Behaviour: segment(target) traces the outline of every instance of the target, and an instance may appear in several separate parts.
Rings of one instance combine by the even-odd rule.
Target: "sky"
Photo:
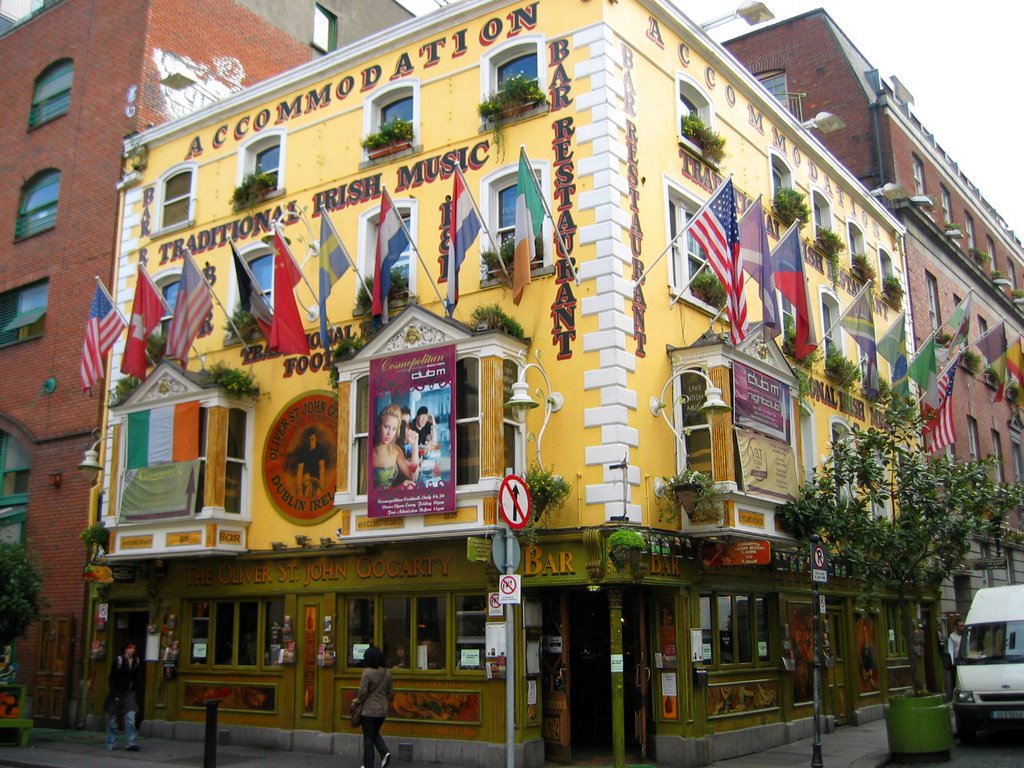
[[[779,21],[817,8],[824,8],[886,81],[895,75],[914,96],[912,111],[1015,232],[1024,241],[1024,153],[1018,145],[1020,130],[1012,115],[1024,116],[1019,95],[1022,66],[1017,47],[1022,45],[1020,31],[1024,26],[1024,3],[1001,0],[975,0],[970,5],[945,0],[763,0]],[[676,5],[698,24],[724,15],[736,7],[738,0],[676,0]],[[711,36],[719,42],[741,35],[752,29],[737,19],[711,31]],[[438,0],[398,0],[417,15],[437,9]],[[579,0],[552,0],[556,2],[575,2]]]

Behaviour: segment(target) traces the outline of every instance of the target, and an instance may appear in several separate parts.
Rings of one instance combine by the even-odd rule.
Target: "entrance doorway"
[[[147,636],[148,610],[115,610],[113,614],[114,629],[113,638],[113,645],[108,656],[109,664],[107,672],[122,653],[126,644],[132,641],[136,646],[136,655],[145,665]],[[143,670],[138,679],[141,690],[136,690],[136,698],[139,709],[136,715],[136,726],[140,727],[144,716],[146,674],[144,665]],[[107,691],[107,676],[98,682],[101,701]]]

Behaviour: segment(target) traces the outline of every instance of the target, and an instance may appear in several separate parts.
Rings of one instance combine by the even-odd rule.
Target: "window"
[[[925,182],[925,171],[923,162],[918,156],[914,155],[912,157],[913,175],[916,195],[923,195],[926,193]]]
[[[413,127],[413,144],[417,144],[419,139],[420,106],[419,89],[419,81],[402,80],[384,88],[370,100],[364,112],[364,136],[380,131],[383,125],[401,120],[411,123]]]
[[[702,641],[702,657],[705,663],[711,665],[749,664],[758,665],[770,662],[769,646],[767,601],[765,597],[743,594],[703,594],[699,598]]]
[[[772,187],[772,192],[773,198],[782,188],[793,188],[793,178],[791,169],[785,159],[780,155],[772,151],[770,155]]]
[[[976,248],[977,246],[975,227],[973,219],[971,215],[965,211],[964,215],[965,217],[965,223],[967,239],[967,244],[969,248]]]
[[[926,271],[924,276],[927,296],[928,300],[929,316],[932,331],[937,330],[941,325],[941,320],[939,296],[938,284],[936,278],[930,273]]]
[[[824,353],[826,358],[833,353],[843,353],[841,329],[833,329],[841,314],[841,309],[838,301],[833,295],[823,292],[821,296],[822,336],[824,340]]]
[[[848,244],[850,259],[859,254],[865,254],[865,248],[863,232],[859,226],[852,221],[849,221],[847,226]]]
[[[197,601],[190,605],[190,646],[187,656],[191,664],[203,666],[234,666],[245,667],[274,666],[282,664],[284,654],[289,643],[293,643],[292,629],[285,624],[284,601],[281,597],[259,600],[239,600]]]
[[[675,386],[679,396],[675,398],[675,423],[683,430],[685,454],[677,457],[678,469],[687,468],[712,475],[712,434],[707,415],[700,407],[705,400],[706,381],[702,375],[684,372],[676,379]]]
[[[1015,474],[1014,481],[1019,482],[1024,481],[1024,451],[1022,451],[1021,443],[1017,440],[1011,440],[1011,448],[1014,471]]]
[[[39,173],[32,177],[22,189],[18,215],[15,225],[15,238],[20,239],[29,237],[55,227],[61,179],[60,171],[50,169]]]
[[[992,450],[992,456],[995,460],[994,473],[996,481],[1000,483],[1005,482],[1003,466],[1003,459],[1001,443],[1001,436],[997,430],[991,430]]]
[[[832,213],[831,206],[827,198],[821,193],[817,191],[812,191],[812,208],[814,223],[814,233],[816,238],[822,230],[832,230]]]
[[[523,462],[519,460],[523,450],[522,437],[522,432],[512,413],[512,409],[506,405],[503,412],[503,466],[507,474],[520,472],[523,468]],[[513,383],[518,380],[518,364],[513,360],[503,360],[503,391],[502,402],[507,404],[511,400]]]
[[[497,76],[497,80],[499,88],[506,80],[515,77],[520,77],[526,79],[537,80],[537,57],[531,52],[515,57],[497,66],[496,70]]]
[[[971,461],[977,461],[980,457],[979,436],[977,420],[971,416],[967,416],[969,444],[969,455]]]
[[[519,35],[512,41],[490,51],[481,61],[481,100],[497,92],[504,80],[517,76],[537,80],[540,70],[540,64],[543,60],[543,37],[539,35]]]
[[[284,188],[284,131],[278,132],[265,132],[242,147],[238,182],[240,183],[245,176],[252,173],[260,173],[272,177],[278,190]]]
[[[188,224],[192,217],[192,205],[194,174],[191,168],[173,171],[161,181],[159,185],[161,200],[159,209],[161,215],[159,229],[165,229],[175,226]]]
[[[782,104],[787,105],[788,92],[787,88],[786,75],[784,71],[763,73],[757,76],[760,83]]]
[[[677,73],[676,77],[677,97],[677,121],[678,139],[686,141],[691,141],[683,136],[683,125],[687,117],[691,115],[698,117],[709,129],[713,128],[714,115],[713,102],[697,84],[687,76]]]
[[[248,417],[245,411],[233,407],[229,413],[228,421],[225,481],[225,512],[239,515],[243,510],[243,489],[247,487],[247,470],[246,457]]]
[[[1016,281],[1016,272],[1014,263],[1012,259],[1008,259],[1007,264],[1007,278],[1010,282],[1010,286],[1012,290],[1017,288]]]
[[[879,279],[876,288],[880,287],[885,278],[895,274],[895,272],[891,256],[886,250],[880,247],[878,250],[879,272]]]
[[[48,281],[41,281],[0,295],[0,347],[41,336],[44,332],[45,320],[48,304]]]
[[[456,612],[455,641],[455,670],[483,670],[485,655],[485,630],[487,619],[487,610],[486,595],[456,595],[454,599]]]
[[[337,16],[319,4],[315,4],[314,9],[312,45],[321,51],[327,52],[337,49]]]
[[[393,200],[395,208],[401,217],[411,239],[410,244],[402,253],[391,271],[391,280],[392,290],[397,290],[401,286],[406,286],[410,296],[416,296],[416,269],[412,267],[415,257],[412,244],[416,242],[418,214],[417,203],[413,200]],[[368,278],[373,276],[377,241],[379,207],[375,206],[373,210],[365,213],[359,219],[359,251],[362,255],[363,272]]]
[[[180,281],[178,275],[170,278],[163,278],[156,281],[157,285],[161,292],[168,310],[168,314],[161,318],[160,333],[166,339],[168,335],[169,329],[175,306],[180,285]]]
[[[986,246],[987,252],[990,258],[990,264],[993,268],[997,268],[997,263],[996,246],[991,236],[986,235]]]
[[[691,217],[699,209],[699,205],[670,192],[668,204],[669,226],[668,236],[672,243],[672,261],[670,267],[671,288],[677,293],[682,292],[708,259],[706,251],[692,235],[688,233],[676,240]]]
[[[940,186],[940,195],[943,218],[943,223],[948,224],[952,222],[951,207],[951,199],[948,189],[943,186]]]
[[[31,461],[29,454],[21,444],[10,434],[0,431],[0,507],[18,503],[23,503],[27,500],[29,476]]]
[[[979,315],[977,319],[979,327],[979,336],[985,335],[988,331],[988,324],[986,320]]]
[[[69,109],[74,68],[71,60],[62,60],[51,65],[36,80],[29,117],[29,128],[34,128],[67,113]]]
[[[269,246],[261,243],[252,245],[244,249],[239,248],[240,255],[246,262],[261,293],[266,299],[269,306],[273,308],[273,254]]]
[[[500,169],[486,177],[482,183],[483,192],[481,212],[501,251],[501,257],[506,267],[510,269],[514,250],[515,218],[516,201],[518,194],[518,168],[514,166]],[[551,264],[552,255],[546,245],[552,241],[552,233],[548,220],[545,216],[541,231],[535,240],[535,258],[531,266],[532,272]],[[502,269],[493,259],[481,258],[481,280],[499,279]],[[533,165],[533,171],[539,187],[542,191],[547,188],[547,166]],[[487,253],[492,250],[490,244],[481,244],[481,253]]]

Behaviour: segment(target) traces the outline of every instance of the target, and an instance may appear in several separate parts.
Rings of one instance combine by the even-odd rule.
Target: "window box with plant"
[[[489,246],[482,248],[480,258],[483,271],[481,278],[482,284],[499,285],[506,289],[512,288],[515,265],[514,260],[515,241],[511,236],[502,241],[498,251]],[[535,237],[535,259],[531,265],[531,270],[536,269],[543,265],[544,251],[544,238],[542,232]]]
[[[690,523],[694,525],[720,523],[721,511],[718,501],[718,493],[712,477],[707,473],[694,470],[685,470],[673,476],[662,478],[662,498],[667,512],[669,507],[674,514],[669,521],[678,521],[680,512],[685,513]]]
[[[255,171],[246,175],[232,193],[231,202],[233,211],[237,213],[259,204],[277,191],[277,175]]]
[[[471,315],[470,326],[478,330],[498,330],[516,338],[522,340],[526,338],[524,330],[520,323],[503,311],[498,304],[476,306]]]
[[[859,364],[849,359],[837,349],[832,349],[825,355],[825,374],[840,388],[847,389],[860,380],[861,372]]]
[[[403,307],[408,303],[408,280],[404,272],[396,267],[391,270],[391,281],[388,296],[388,309],[389,313],[398,308]],[[368,276],[360,285],[357,296],[354,315],[367,315],[371,312],[372,304],[373,278]]]
[[[814,242],[814,246],[818,251],[824,255],[828,262],[832,278],[838,277],[839,263],[839,255],[846,247],[841,238],[837,233],[830,229],[820,229]]]
[[[937,345],[941,347],[944,347],[952,341],[952,334],[944,330],[940,329],[934,333],[934,339]]]
[[[1006,288],[1011,286],[1009,279],[1000,271],[995,269],[989,274],[995,286],[1001,288]]]
[[[1024,289],[1016,289],[1016,288],[1011,291],[1011,296],[1015,305],[1020,306],[1024,305]]]
[[[944,226],[944,232],[947,237],[954,239],[958,239],[962,237],[962,231],[960,225],[955,222],[947,222]]]
[[[797,190],[787,187],[781,187],[776,191],[772,204],[772,212],[785,228],[798,221],[801,227],[809,221],[811,211],[805,201],[805,196]]]
[[[644,555],[648,550],[647,542],[639,531],[628,528],[620,528],[611,533],[607,540],[608,556],[617,573],[622,573],[628,570],[632,572],[634,579],[642,578],[642,560]]]
[[[902,304],[904,293],[904,289],[898,277],[894,274],[890,274],[883,279],[882,288],[882,293],[890,305],[898,310]]]
[[[972,349],[965,349],[960,358],[960,364],[962,369],[969,374],[973,376],[977,375],[982,369],[982,358],[979,352]]]
[[[703,268],[690,284],[690,291],[693,296],[705,304],[717,309],[721,309],[726,305],[727,297],[725,289],[716,275],[709,268]]]
[[[481,118],[493,127],[495,144],[500,152],[503,148],[503,125],[547,104],[547,98],[536,79],[520,74],[505,78],[499,86],[497,91],[486,98],[478,105],[478,112]]]
[[[707,126],[698,114],[692,112],[683,119],[681,128],[682,136],[698,148],[704,160],[714,166],[718,166],[725,157],[725,150],[726,140],[720,135]]]
[[[851,265],[853,270],[858,277],[865,282],[872,281],[876,278],[877,273],[866,254],[860,253],[856,253],[851,256]]]
[[[254,374],[249,370],[235,368],[223,362],[217,362],[199,372],[204,380],[221,388],[231,395],[242,398],[256,398],[259,394],[259,388],[255,380]]]
[[[989,254],[986,252],[977,248],[970,248],[968,252],[976,264],[983,269],[987,268],[990,260]]]
[[[231,323],[228,329],[228,337],[227,341],[235,340],[245,342],[252,340],[258,336],[262,335],[262,331],[254,315],[249,311],[239,305],[234,310],[231,317]]]
[[[414,131],[412,122],[401,118],[396,118],[386,123],[382,124],[377,132],[371,133],[362,140],[361,145],[366,150],[369,158],[374,159],[391,155],[410,148],[414,138]]]

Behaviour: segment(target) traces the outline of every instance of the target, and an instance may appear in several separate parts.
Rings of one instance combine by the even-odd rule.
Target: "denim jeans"
[[[125,727],[125,739],[128,746],[135,745],[137,740],[136,719],[137,705],[133,691],[115,701],[108,713],[107,744],[108,748],[113,748],[117,741],[118,735],[118,715],[123,712]]]
[[[363,743],[363,768],[374,768],[374,747],[382,757],[390,751],[380,734],[380,730],[385,720],[383,717],[362,716]]]

